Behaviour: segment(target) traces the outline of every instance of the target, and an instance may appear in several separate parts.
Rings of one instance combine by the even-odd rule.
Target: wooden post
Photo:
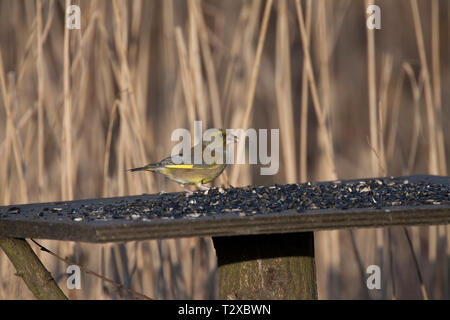
[[[68,299],[56,283],[50,274],[29,245],[25,239],[7,238],[0,238],[0,247],[6,254],[15,267],[17,272],[16,275],[22,278],[27,286],[37,299],[59,300]]]
[[[317,299],[317,291],[314,256],[314,237],[313,232],[294,233],[216,237],[212,237],[218,261],[219,285],[219,299]]]

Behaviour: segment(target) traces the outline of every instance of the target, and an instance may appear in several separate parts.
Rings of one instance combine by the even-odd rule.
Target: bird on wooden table
[[[195,185],[200,188],[205,189],[210,189],[204,185],[216,179],[223,172],[227,165],[226,161],[227,149],[227,144],[237,142],[238,140],[237,136],[227,132],[223,129],[216,129],[211,135],[211,141],[202,141],[202,163],[198,164],[194,164],[195,146],[191,148],[191,160],[189,164],[182,163],[182,158],[183,154],[168,157],[158,162],[149,164],[143,167],[135,168],[128,170],[132,172],[141,171],[149,171],[159,173],[171,180],[176,182],[184,186],[189,185]],[[220,164],[215,161],[219,156],[223,160]],[[209,152],[205,152],[207,148],[210,148]],[[216,155],[216,150],[220,153]]]

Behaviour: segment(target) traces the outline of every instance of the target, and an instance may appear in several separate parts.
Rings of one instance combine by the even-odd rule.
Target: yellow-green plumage
[[[223,172],[227,165],[226,162],[226,148],[227,140],[226,131],[222,129],[218,129],[216,133],[213,134],[214,139],[220,139],[219,142],[222,141],[223,159],[222,164],[217,164],[210,159],[207,159],[207,153],[203,156],[206,163],[198,164],[175,164],[170,156],[158,162],[149,164],[143,167],[134,168],[129,171],[150,171],[159,173],[167,177],[167,178],[183,185],[195,185],[199,186],[211,182],[219,176]],[[202,151],[204,151],[209,142],[203,142]],[[191,148],[192,161],[193,158],[195,147]]]

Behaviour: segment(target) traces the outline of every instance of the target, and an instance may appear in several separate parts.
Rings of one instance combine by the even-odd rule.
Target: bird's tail
[[[129,169],[127,170],[132,172],[139,171],[151,171],[155,169],[155,167],[151,166],[143,166],[145,167],[140,167]]]

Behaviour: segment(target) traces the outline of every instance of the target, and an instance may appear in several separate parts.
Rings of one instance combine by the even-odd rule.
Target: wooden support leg
[[[37,299],[61,300],[67,298],[58,286],[50,274],[34,252],[25,239],[7,238],[0,238],[0,247],[6,254],[15,267],[17,272],[16,275],[21,277],[27,286]]]
[[[219,287],[219,299],[317,299],[317,291],[314,256],[314,237],[313,232],[296,233],[218,237],[212,237],[218,261]]]

